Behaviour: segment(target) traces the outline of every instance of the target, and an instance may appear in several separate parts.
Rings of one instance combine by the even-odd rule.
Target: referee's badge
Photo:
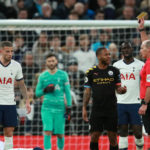
[[[85,76],[84,82],[87,83],[88,82],[88,78],[86,77]]]
[[[111,76],[113,76],[113,71],[109,70],[111,71],[108,71],[108,74]]]

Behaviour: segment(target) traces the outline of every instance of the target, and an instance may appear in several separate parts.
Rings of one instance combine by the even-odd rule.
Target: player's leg
[[[14,130],[17,125],[17,114],[16,107],[15,105],[5,106],[7,105],[3,106],[3,122],[4,130],[3,128],[4,132],[4,141],[5,139],[4,146],[4,150],[7,150],[13,148],[13,134]]]
[[[142,116],[143,123],[147,134],[148,134],[148,138],[150,139],[150,104],[148,104],[148,107],[145,115]],[[149,148],[150,150],[150,147]]]
[[[42,120],[44,133],[44,150],[51,150],[51,139],[53,128],[53,117],[52,113],[46,110],[42,110],[41,113]]]
[[[118,150],[117,135],[117,122],[118,124],[117,112],[113,114],[115,115],[111,117],[111,116],[105,118],[104,121],[104,130],[105,128],[108,132],[108,134],[110,145],[110,150]]]
[[[65,139],[64,141],[65,126],[65,118],[64,113],[57,113],[56,115],[55,113],[54,122],[54,132],[57,136],[57,144],[58,150],[63,150],[64,149]]]
[[[97,117],[91,114],[90,121],[90,134],[91,138],[90,143],[90,150],[98,150],[98,144],[99,138],[101,134],[101,133],[103,130],[103,118],[99,117]]]
[[[132,104],[130,110],[130,124],[132,124],[133,133],[135,137],[135,141],[136,147],[137,150],[143,150],[144,142],[144,140],[142,134],[142,121],[141,117],[138,113],[139,107],[140,109],[140,104]]]
[[[4,139],[5,143],[4,146],[4,150],[8,150],[13,148],[13,137],[14,127],[6,127],[3,129],[4,135]]]
[[[127,150],[128,148],[128,112],[127,114],[128,110],[127,104],[118,104],[118,123],[120,135],[119,138],[119,150]]]

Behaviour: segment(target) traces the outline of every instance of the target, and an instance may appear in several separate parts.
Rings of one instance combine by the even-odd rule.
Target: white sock
[[[5,135],[4,140],[5,140],[4,143],[4,150],[8,150],[13,148],[13,137],[6,137]]]
[[[123,137],[119,136],[119,149],[128,148],[128,137]]]
[[[141,139],[136,139],[135,137],[136,150],[143,150],[144,140],[143,136]]]

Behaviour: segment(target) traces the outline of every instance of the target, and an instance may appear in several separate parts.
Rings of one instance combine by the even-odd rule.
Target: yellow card
[[[144,18],[147,14],[147,12],[143,12],[141,13],[135,18],[139,19]]]

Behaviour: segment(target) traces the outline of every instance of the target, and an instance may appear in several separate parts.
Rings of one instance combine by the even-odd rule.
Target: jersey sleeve
[[[43,77],[39,76],[38,81],[35,92],[35,95],[38,97],[40,97],[44,95],[43,89],[44,89],[42,82],[43,84],[42,78]]]
[[[91,88],[92,84],[92,77],[91,79],[92,75],[91,77],[91,71],[89,70],[87,70],[85,75],[84,86],[86,88]]]
[[[116,85],[121,85],[121,82],[120,73],[119,69],[115,68],[115,74],[114,78]]]
[[[149,62],[146,66],[146,86],[150,86],[150,64]]]
[[[20,64],[18,64],[18,68],[16,76],[15,80],[16,78],[16,81],[19,81],[23,79],[23,77],[22,68]]]
[[[67,106],[71,106],[72,104],[71,93],[69,79],[68,75],[65,71],[64,80],[65,93],[67,102]]]

